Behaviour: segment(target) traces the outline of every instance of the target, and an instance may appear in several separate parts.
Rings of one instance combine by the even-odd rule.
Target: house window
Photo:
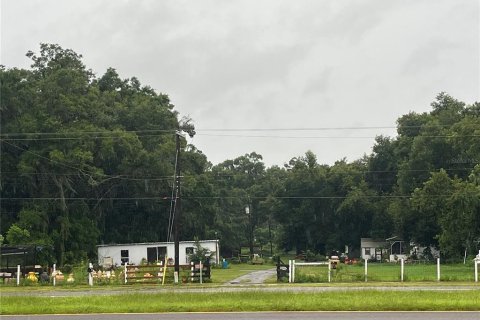
[[[159,260],[164,260],[166,255],[167,255],[167,247],[165,246],[160,246],[162,247],[157,247],[158,257]]]
[[[159,261],[163,261],[167,252],[167,248],[164,246],[160,247],[147,247],[147,261],[150,263],[154,263]]]
[[[122,265],[130,263],[129,262],[129,250],[121,250],[121,263]]]
[[[366,255],[370,256],[371,254],[370,248],[365,248],[365,255]]]

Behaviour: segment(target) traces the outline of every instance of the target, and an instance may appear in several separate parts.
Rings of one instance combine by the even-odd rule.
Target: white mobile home
[[[406,259],[405,248],[404,241],[395,239],[398,237],[393,237],[385,240],[368,238],[361,238],[361,258],[368,260],[374,260],[378,261],[387,260],[391,262],[395,262],[401,259]]]
[[[374,239],[370,238],[361,238],[361,258],[367,260],[373,259],[374,260],[381,261],[383,256],[387,254],[389,245],[385,240]]]
[[[174,258],[174,242],[153,242],[149,243],[114,244],[104,245],[97,245],[98,257],[98,261],[99,265],[106,265],[110,264],[115,265],[122,265],[126,263],[131,264],[140,264],[143,260],[152,263],[159,261],[163,261],[166,257],[171,262]],[[181,241],[179,244],[179,262],[181,265],[190,263],[188,255],[193,253],[195,249],[195,241]],[[199,242],[202,247],[207,249],[211,252],[214,253],[211,260],[212,263],[219,263],[219,240],[203,240]]]

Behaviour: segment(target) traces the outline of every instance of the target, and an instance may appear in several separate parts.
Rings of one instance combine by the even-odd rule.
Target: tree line
[[[240,247],[261,247],[268,252],[296,250],[327,254],[333,250],[343,251],[344,246],[359,249],[361,237],[386,238],[395,236],[422,246],[437,247],[444,256],[452,259],[476,252],[480,246],[480,102],[468,105],[441,92],[432,103],[430,113],[408,113],[397,120],[397,137],[377,136],[371,153],[351,163],[342,158],[332,165],[320,164],[311,150],[279,166],[266,167],[260,154],[252,152],[213,166],[200,150],[182,140],[180,163],[182,170],[182,240],[217,238],[221,241],[222,254],[228,256],[237,253]],[[61,265],[95,257],[97,244],[167,241],[172,214],[173,186],[176,165],[175,134],[178,129],[194,129],[189,119],[181,118],[167,95],[142,84],[137,78],[121,79],[113,67],[98,77],[83,64],[81,55],[57,45],[41,44],[39,53],[27,52],[32,62],[30,70],[0,67],[1,95],[1,178],[0,182],[1,240],[7,244],[34,244],[54,248],[51,259]]]

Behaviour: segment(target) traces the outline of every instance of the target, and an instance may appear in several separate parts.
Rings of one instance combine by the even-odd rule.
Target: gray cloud
[[[331,134],[345,138],[256,138],[201,135],[201,129],[220,128],[340,127],[357,125],[374,126],[393,126],[397,117],[411,110],[426,111],[437,93],[443,90],[468,103],[479,100],[479,55],[480,22],[478,2],[467,0],[401,0],[295,1],[212,0],[118,1],[2,0],[1,59],[6,66],[28,67],[29,61],[23,56],[27,50],[35,50],[40,42],[54,42],[83,54],[86,64],[100,75],[109,67],[115,67],[123,78],[136,76],[141,82],[169,95],[179,111],[193,117],[199,133],[194,142],[214,163],[252,151],[263,154],[268,164],[281,164],[309,149],[317,153],[320,162],[331,163],[345,156],[351,161],[370,151],[375,139],[357,137],[381,134],[394,134],[394,129],[368,132],[343,130]],[[286,135],[325,135],[317,132],[290,132]]]

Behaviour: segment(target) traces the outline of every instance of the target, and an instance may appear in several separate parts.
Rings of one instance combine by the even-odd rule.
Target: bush
[[[62,271],[64,274],[68,274],[72,272],[73,268],[74,267],[70,264],[66,264],[62,267]]]

